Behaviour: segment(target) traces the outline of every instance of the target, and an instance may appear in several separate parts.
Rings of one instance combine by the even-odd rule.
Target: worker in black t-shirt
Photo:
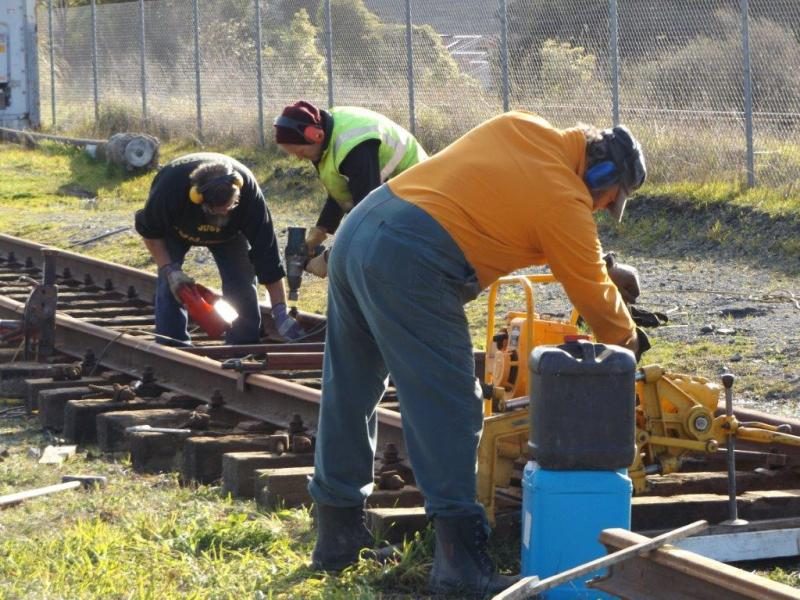
[[[227,344],[251,344],[260,342],[261,321],[256,280],[267,288],[277,331],[286,339],[296,339],[304,333],[295,320],[287,314],[283,279],[285,275],[269,211],[256,179],[248,168],[230,157],[215,153],[194,153],[177,158],[162,168],[153,180],[147,202],[135,215],[135,226],[158,267],[158,279],[155,303],[156,332],[160,343],[179,345],[188,342],[187,313],[177,298],[179,287],[194,282],[182,269],[183,260],[191,246],[207,246],[212,255],[221,275],[223,294],[240,315],[226,335]]]

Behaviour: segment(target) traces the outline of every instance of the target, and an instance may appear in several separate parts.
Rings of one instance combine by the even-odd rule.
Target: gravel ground
[[[706,357],[693,352],[682,358],[679,352],[675,356],[682,370],[696,366],[706,371],[684,371],[711,377],[727,370],[742,377],[747,389],[737,394],[734,387],[736,402],[773,413],[800,418],[800,298],[795,297],[798,282],[778,271],[756,268],[735,260],[715,259],[669,259],[646,257],[632,257],[631,262],[639,266],[644,288],[639,303],[642,307],[667,313],[669,320],[667,325],[651,330],[654,345],[663,340],[688,347],[709,347]]]
[[[654,349],[641,360],[646,365],[665,353],[659,347],[668,344],[673,351],[662,365],[669,370],[712,378],[727,370],[739,376],[741,386],[734,387],[735,403],[786,416],[800,417],[800,298],[796,298],[791,290],[797,288],[797,281],[778,272],[759,269],[734,261],[717,258],[702,259],[668,259],[642,255],[623,255],[622,260],[638,268],[642,283],[642,291],[637,307],[665,314],[669,320],[665,325],[646,329]],[[570,309],[560,288],[541,285],[536,293],[541,312],[564,318]],[[503,307],[511,307],[515,302],[505,302]]]

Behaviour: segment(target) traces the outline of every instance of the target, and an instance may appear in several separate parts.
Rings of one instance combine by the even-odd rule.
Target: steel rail
[[[797,599],[799,595],[797,589],[681,549],[665,547],[653,551],[645,557],[635,557],[628,561],[611,567],[608,574],[592,581],[591,587],[625,598],[646,598],[650,600],[695,600],[701,598],[735,600],[782,600]],[[646,537],[630,532],[616,529],[603,531],[599,540],[611,551],[617,551],[647,541]]]
[[[5,234],[0,234],[0,265],[10,265],[9,256],[13,254],[14,262],[24,265],[27,261],[35,268],[41,269],[43,263],[42,250],[47,248],[56,252],[56,267],[58,275],[63,279],[69,278],[64,274],[69,272],[69,277],[78,281],[85,281],[87,276],[99,287],[138,297],[152,304],[156,289],[157,276],[146,271],[110,262],[65,250],[40,244]],[[304,327],[312,327],[320,325],[326,320],[323,316],[302,312],[299,312],[299,320]],[[271,324],[270,307],[262,303],[262,313],[266,321]]]
[[[158,384],[170,390],[195,397],[210,403],[222,400],[227,408],[245,416],[266,421],[286,428],[295,414],[299,414],[313,432],[318,418],[321,391],[263,374],[241,374],[221,369],[218,361],[147,341],[119,332],[89,324],[57,312],[55,345],[60,352],[80,359],[90,348],[103,366],[141,378],[146,367],[152,367]],[[379,407],[377,411],[380,442],[392,442],[403,447],[400,413]],[[23,304],[0,295],[0,314],[7,318],[19,318],[25,309]]]
[[[260,373],[242,374],[221,368],[220,361],[212,359],[231,356],[222,345],[218,350],[194,348],[190,353],[182,349],[167,347],[122,331],[99,326],[68,315],[69,307],[57,310],[55,345],[65,355],[81,358],[90,348],[103,366],[137,377],[143,376],[146,367],[152,367],[159,384],[167,389],[189,395],[210,403],[222,400],[227,408],[239,414],[285,427],[298,413],[314,432],[318,418],[320,398],[320,390]],[[12,236],[0,234],[0,266],[11,266],[30,276],[32,271],[43,268],[44,261],[42,251],[46,249],[55,255],[56,269],[61,281],[70,280],[150,301],[155,292],[157,276],[145,271],[50,247]],[[282,348],[279,343],[251,347],[281,353],[273,362],[274,366],[293,368],[311,360],[317,368],[320,356],[299,356],[294,360],[283,352],[321,351],[322,344],[302,344],[298,349]],[[379,434],[382,442],[392,442],[404,449],[400,416],[397,412],[379,407],[377,411]],[[7,318],[18,318],[24,313],[24,302],[0,294],[0,313]],[[301,312],[303,325],[324,323],[324,317]],[[261,305],[268,317],[269,307]],[[68,292],[71,288],[60,286]],[[212,357],[199,355],[209,353]]]

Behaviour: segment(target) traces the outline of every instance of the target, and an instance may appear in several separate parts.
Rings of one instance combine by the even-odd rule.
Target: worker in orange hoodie
[[[316,504],[318,536],[311,563],[316,569],[337,570],[357,560],[360,550],[373,542],[364,524],[364,501],[372,490],[377,405],[384,390],[384,379],[390,371],[401,403],[404,436],[417,483],[435,527],[436,547],[429,585],[431,592],[495,593],[513,583],[513,577],[498,574],[487,553],[488,525],[483,508],[476,500],[476,456],[483,423],[481,389],[475,375],[472,342],[463,305],[500,277],[527,266],[547,264],[600,343],[616,344],[640,353],[637,331],[617,286],[610,280],[592,213],[604,208],[620,219],[628,196],[645,181],[645,163],[640,146],[624,126],[602,131],[587,127],[560,130],[530,112],[508,112],[479,125],[439,153],[381,186],[354,208],[339,232],[329,259],[328,323],[314,476],[309,487]],[[635,273],[623,271],[620,286],[638,294]]]

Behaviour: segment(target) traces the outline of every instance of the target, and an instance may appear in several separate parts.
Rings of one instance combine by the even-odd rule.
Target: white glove
[[[326,278],[328,269],[327,267],[329,250],[327,249],[320,254],[310,259],[305,266],[305,271],[321,278]]]
[[[285,339],[290,341],[295,340],[304,336],[305,332],[295,319],[287,314],[287,308],[285,303],[278,303],[272,307],[271,313],[278,333]]]
[[[180,302],[179,293],[180,288],[187,285],[194,285],[195,283],[194,279],[185,274],[177,263],[169,263],[159,268],[159,274],[165,277],[169,286],[170,290],[175,298]]]

